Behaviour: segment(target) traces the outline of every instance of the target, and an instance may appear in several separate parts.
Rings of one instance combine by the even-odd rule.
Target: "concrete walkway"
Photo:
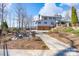
[[[73,48],[66,44],[62,42],[57,40],[58,39],[53,38],[46,34],[40,33],[41,34],[36,35],[40,37],[49,48],[51,52],[50,51],[51,54],[49,55],[58,55],[62,56],[67,55],[79,55],[79,53],[78,52],[74,52],[77,50]]]
[[[50,50],[55,49],[56,50],[60,50],[70,47],[70,46],[62,42],[57,40],[58,39],[53,38],[46,34],[42,34],[44,33],[36,35],[39,36],[45,43],[49,48]]]

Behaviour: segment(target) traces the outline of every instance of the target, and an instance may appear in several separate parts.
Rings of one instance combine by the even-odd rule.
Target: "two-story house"
[[[52,28],[56,26],[57,23],[61,20],[62,16],[60,15],[48,16],[42,15],[41,15],[37,16],[37,17],[33,19],[32,25],[34,29],[41,30],[47,30]]]

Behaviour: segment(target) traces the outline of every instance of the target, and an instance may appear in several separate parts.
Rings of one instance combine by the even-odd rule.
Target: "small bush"
[[[72,32],[74,30],[70,27],[66,28],[65,27],[64,32]]]
[[[52,30],[49,30],[49,32],[52,32]]]
[[[59,32],[59,29],[53,28],[50,30],[48,31],[50,32]]]
[[[35,41],[42,41],[40,37],[35,37],[37,38],[34,38]]]
[[[71,32],[77,35],[79,35],[79,29],[75,30]]]
[[[41,45],[42,48],[45,49],[48,47],[45,45]]]
[[[7,31],[8,29],[8,25],[6,21],[4,22],[2,22],[1,25],[2,30]]]
[[[19,30],[20,29],[14,28],[13,27],[13,32],[18,32]]]

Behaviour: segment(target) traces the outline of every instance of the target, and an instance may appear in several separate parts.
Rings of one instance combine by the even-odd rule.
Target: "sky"
[[[21,5],[25,8],[26,8],[28,15],[34,15],[32,16],[37,15],[38,15],[40,11],[45,5],[45,3],[22,3]],[[67,5],[63,5],[62,7],[65,11],[66,10],[69,8]],[[56,7],[60,7],[61,3],[52,3],[52,4],[58,6]],[[13,8],[13,5],[17,6],[14,4],[12,4],[10,8]],[[52,6],[53,10],[54,8],[53,7],[55,6]],[[48,7],[50,7],[49,4]]]
[[[61,13],[70,9],[72,5],[75,5],[76,8],[79,9],[79,4],[78,3],[74,4],[76,3],[72,4],[74,3],[70,4],[72,3],[21,3],[21,4],[26,10],[28,15],[30,15],[34,16],[40,14],[47,14],[45,13],[49,14],[53,14],[52,15],[57,13]],[[11,7],[8,9],[12,12],[10,13],[15,13],[11,11],[14,11],[16,8],[16,4],[14,3],[9,5],[12,5],[8,7]]]
[[[26,10],[29,16],[30,15],[34,15],[32,16],[37,15],[38,15],[40,11],[45,5],[45,3],[21,3],[21,4],[25,9],[26,7]],[[54,10],[54,6],[58,7],[56,8],[60,7],[61,3],[51,3],[52,6],[50,7],[49,5],[51,4],[47,5],[49,6],[45,6],[48,8],[49,7],[51,8],[52,7]],[[12,9],[14,10],[15,9],[14,6],[16,7],[16,4],[13,3],[10,7],[10,9],[14,8]],[[68,7],[67,5],[63,5],[62,7],[65,11],[66,9],[67,11]],[[55,12],[57,12],[56,10]],[[12,11],[13,10],[11,10],[11,11]],[[52,12],[53,12],[53,11],[52,10]]]
[[[29,15],[34,17],[40,14],[43,15],[52,16],[56,14],[60,14],[64,17],[66,15],[67,11],[71,9],[72,5],[73,6],[78,10],[79,10],[79,4],[77,3],[22,3],[18,5],[24,7],[28,16],[29,16]],[[13,3],[8,5],[8,10],[10,13],[9,14],[10,16],[8,20],[8,24],[10,24],[10,19],[14,20],[14,19],[16,12],[15,12],[17,4]],[[15,20],[15,22],[16,22],[16,21]],[[16,24],[15,25],[16,27]]]

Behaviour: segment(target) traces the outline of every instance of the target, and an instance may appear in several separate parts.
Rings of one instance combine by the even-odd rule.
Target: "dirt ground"
[[[63,42],[70,45],[71,43],[71,39],[73,41],[73,45],[79,50],[79,37],[73,34],[69,33],[55,33],[51,32],[53,33],[46,33],[52,37],[56,38],[62,42]]]
[[[26,49],[33,50],[31,49],[35,50],[33,49],[37,50],[35,49],[40,50],[48,50],[49,49],[45,44],[39,37],[34,37],[36,38],[28,39],[23,39],[11,40],[6,41],[7,47],[9,49]],[[0,48],[3,48],[1,46],[0,44]],[[5,37],[1,39],[7,38]],[[8,37],[8,36],[7,35],[7,37]]]
[[[67,44],[71,43],[70,42],[69,40],[63,37],[62,37],[57,33],[48,33],[48,35],[50,35],[52,37],[56,38],[61,41]]]

